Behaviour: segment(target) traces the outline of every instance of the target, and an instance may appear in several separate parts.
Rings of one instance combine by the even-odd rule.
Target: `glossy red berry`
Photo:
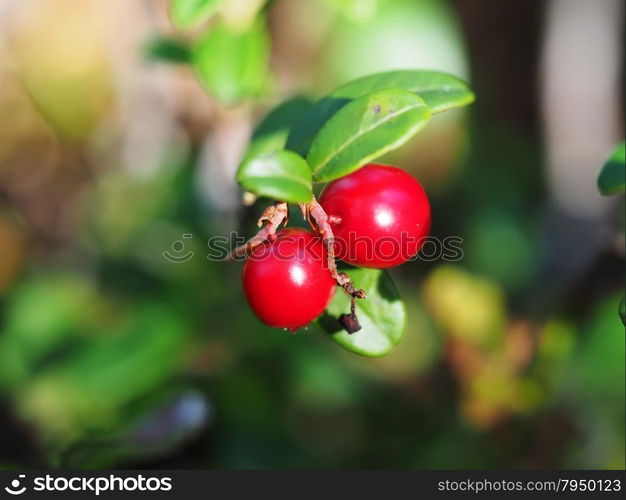
[[[325,252],[320,238],[305,229],[297,228],[286,228],[277,232],[275,240],[255,248],[244,264],[242,274],[244,294],[251,308],[261,321],[269,326],[285,328],[294,331],[308,324],[325,310],[331,300],[336,284],[325,262]]]
[[[389,268],[402,264],[417,254],[430,230],[431,215],[429,202],[426,193],[417,180],[403,170],[392,166],[376,164],[369,164],[347,176],[332,182],[325,188],[319,200],[326,213],[331,217],[331,223],[336,241],[335,248],[338,258],[346,262],[363,267],[378,268]]]

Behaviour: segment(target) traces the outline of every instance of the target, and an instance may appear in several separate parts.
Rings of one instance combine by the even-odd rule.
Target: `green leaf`
[[[179,63],[188,63],[191,59],[191,51],[185,42],[174,38],[163,36],[158,36],[149,41],[146,46],[144,52],[146,60],[157,61],[161,61],[178,64]]]
[[[288,134],[291,128],[310,108],[314,104],[310,99],[302,96],[296,96],[280,104],[268,113],[265,117],[255,128],[250,143],[246,157],[257,156],[261,154],[267,154],[285,147]]]
[[[412,92],[420,95],[431,110],[432,115],[446,110],[465,106],[474,101],[474,95],[465,82],[454,76],[442,72],[425,70],[398,70],[373,74],[347,83],[317,103],[293,129],[288,139],[287,148],[298,152],[304,156],[307,152],[315,134],[328,120],[344,106],[353,100],[376,91],[395,88]]]
[[[623,141],[612,153],[605,163],[597,181],[600,192],[604,195],[610,195],[620,193],[626,191],[625,146]]]
[[[320,130],[313,140],[307,158],[315,181],[330,181],[348,174],[381,155],[402,145],[426,125],[430,117],[430,110],[418,95],[404,90],[391,89],[372,93],[356,99],[345,106],[332,117]]]
[[[331,339],[348,350],[364,356],[373,357],[384,356],[394,348],[400,341],[404,334],[406,321],[406,311],[392,280],[387,271],[375,269],[352,268],[347,271],[356,286],[367,291],[367,298],[357,301],[356,313],[362,328],[357,332],[349,334],[342,328],[338,321],[339,315],[350,312],[350,297],[346,295],[342,289],[338,288],[325,314],[318,319],[318,324],[329,334]]]
[[[618,307],[618,312],[622,322],[626,327],[626,298],[622,297]]]
[[[337,97],[343,97],[358,96],[379,90],[394,88],[410,91],[419,94],[434,114],[450,109],[466,106],[474,101],[475,97],[469,88],[466,82],[452,75],[438,71],[422,70],[399,70],[380,73],[360,78],[343,86],[333,94]]]
[[[207,20],[216,12],[223,0],[171,0],[170,7],[170,16],[174,25],[180,29],[185,29],[191,27]]]
[[[245,189],[258,195],[267,197],[276,200],[298,203],[309,202],[312,198],[312,186],[311,171],[305,160],[295,153],[287,150],[280,150],[272,153],[249,158],[242,163],[237,172],[237,180]]]
[[[239,100],[259,94],[264,85],[267,74],[267,66],[269,54],[269,38],[264,24],[258,22],[245,32],[236,32],[224,25],[216,25],[198,42],[193,51],[193,65],[201,82],[208,91],[220,101],[225,104],[232,104]]]

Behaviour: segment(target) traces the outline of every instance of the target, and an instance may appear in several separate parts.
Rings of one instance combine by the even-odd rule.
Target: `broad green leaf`
[[[350,297],[346,295],[342,289],[338,288],[326,312],[318,320],[318,324],[330,335],[331,339],[348,350],[364,356],[375,357],[383,356],[389,352],[399,343],[405,331],[406,317],[405,307],[399,296],[392,279],[386,271],[374,269],[351,268],[346,271],[356,286],[367,291],[367,298],[357,301],[356,313],[362,329],[349,335],[338,322],[339,315],[350,312]]]
[[[246,156],[247,157],[256,156],[273,152],[284,148],[286,143],[287,137],[290,129],[310,108],[313,103],[310,99],[302,96],[296,96],[282,103],[270,111],[259,124],[255,127]]]
[[[474,95],[468,87],[467,83],[456,77],[443,72],[426,70],[399,70],[375,74],[358,79],[341,87],[332,94],[336,97],[354,98],[378,90],[394,88],[410,91],[419,94],[434,114],[450,109],[465,106],[474,101]]]
[[[232,104],[240,99],[257,95],[263,88],[267,74],[267,66],[269,54],[269,39],[264,25],[258,22],[247,31],[241,33],[233,31],[224,25],[216,25],[198,42],[193,51],[193,64],[201,82],[211,94],[224,104]]]
[[[623,141],[612,153],[605,163],[598,179],[598,188],[603,195],[610,195],[624,192],[626,188],[625,144]]]
[[[191,59],[191,51],[185,42],[171,37],[159,36],[149,41],[145,49],[145,55],[146,59],[156,61],[162,61],[172,63],[188,63]]]
[[[389,89],[399,89],[409,91],[420,95],[430,109],[432,114],[467,105],[474,101],[474,95],[465,82],[454,76],[442,72],[425,70],[399,70],[374,74],[349,82],[318,102],[294,128],[290,134],[286,147],[305,156],[316,132],[336,113],[349,102],[372,92]]]
[[[258,195],[277,200],[295,203],[304,203],[310,201],[312,197],[311,184],[311,171],[305,160],[295,153],[287,150],[280,150],[272,153],[248,158],[240,166],[237,173],[237,180],[245,189]]]
[[[391,89],[372,93],[352,101],[335,114],[320,130],[313,140],[307,158],[315,181],[329,181],[349,174],[379,156],[402,145],[426,125],[430,117],[430,110],[418,95],[404,90]]]
[[[223,0],[171,0],[170,7],[170,15],[173,23],[177,28],[182,29],[191,27],[207,20],[216,12]]]

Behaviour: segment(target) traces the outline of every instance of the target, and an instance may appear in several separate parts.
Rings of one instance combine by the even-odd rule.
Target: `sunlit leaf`
[[[315,137],[309,151],[307,158],[315,181],[329,181],[348,174],[381,155],[402,145],[426,125],[430,117],[430,110],[418,95],[404,90],[390,89],[369,94],[353,101],[344,107],[323,126]]]
[[[246,156],[247,157],[270,153],[284,148],[286,143],[287,137],[291,128],[308,110],[313,104],[311,100],[302,96],[297,96],[283,102],[269,112],[259,124],[255,127]]]
[[[318,324],[330,335],[331,339],[348,350],[364,356],[373,357],[383,356],[393,349],[400,341],[404,334],[406,321],[406,311],[392,280],[385,270],[354,268],[347,271],[355,285],[366,290],[368,298],[357,301],[356,313],[362,329],[349,335],[338,322],[340,315],[350,312],[350,297],[346,295],[342,289],[338,288],[325,314],[318,320]]]
[[[295,153],[287,150],[280,150],[272,153],[248,158],[240,166],[237,173],[237,180],[247,191],[276,200],[286,201],[296,203],[302,203],[310,201],[312,197],[311,184],[311,171],[305,160]]]
[[[317,103],[294,128],[288,137],[287,148],[305,155],[316,133],[337,111],[353,100],[376,91],[388,89],[400,89],[419,94],[433,114],[470,104],[474,99],[474,95],[465,82],[454,76],[442,72],[422,70],[400,70],[373,74],[347,83]]]

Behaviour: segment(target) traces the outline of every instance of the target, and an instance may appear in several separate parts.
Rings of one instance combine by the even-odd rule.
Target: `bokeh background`
[[[161,60],[163,36],[189,42],[212,25],[181,33],[169,21],[167,2],[159,0],[0,0],[0,467],[155,468],[624,468],[625,335],[616,310],[624,288],[624,198],[599,196],[595,182],[605,157],[623,137],[624,1],[618,0],[323,0],[228,1],[222,17],[236,24],[254,16],[266,21],[272,46],[267,79],[257,94],[226,105],[207,92],[189,66]],[[245,208],[233,176],[254,126],[276,102],[301,94],[318,97],[354,77],[395,68],[429,68],[450,72],[470,81],[478,99],[469,109],[436,117],[418,137],[386,159],[406,168],[425,185],[433,204],[433,235],[463,237],[464,258],[457,262],[417,261],[392,272],[408,308],[408,333],[392,354],[382,359],[365,359],[341,349],[314,326],[295,335],[262,326],[245,305],[239,282],[240,265],[207,260],[207,238],[236,231],[251,235],[263,203]],[[163,252],[193,256],[181,264],[164,259]]]

